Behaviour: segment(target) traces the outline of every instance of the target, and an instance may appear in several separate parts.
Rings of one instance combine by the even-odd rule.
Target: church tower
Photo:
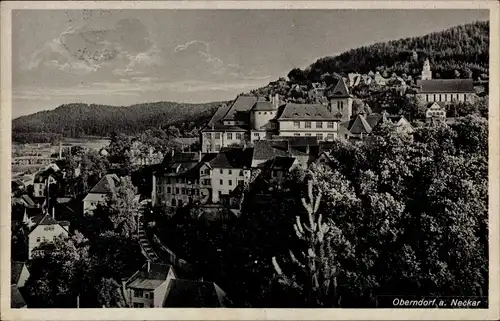
[[[421,79],[424,80],[428,80],[432,79],[432,72],[430,68],[430,64],[428,59],[427,58],[424,62]]]

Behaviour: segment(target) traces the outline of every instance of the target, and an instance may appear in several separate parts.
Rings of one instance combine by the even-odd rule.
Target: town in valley
[[[376,308],[379,295],[457,296],[456,306],[476,307],[466,299],[488,296],[488,105],[489,93],[488,54],[489,22],[479,21],[426,35],[367,46],[332,57],[322,58],[305,69],[294,68],[286,75],[263,86],[215,103],[194,106],[190,114],[168,112],[192,107],[149,103],[124,108],[77,103],[14,119],[11,167],[11,308]]]

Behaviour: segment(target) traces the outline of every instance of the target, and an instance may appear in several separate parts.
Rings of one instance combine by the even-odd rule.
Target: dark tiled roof
[[[270,165],[271,170],[272,169],[285,170],[289,170],[292,166],[296,160],[294,157],[285,157],[279,156],[275,158]]]
[[[214,159],[209,162],[210,166],[213,168],[250,168],[252,159],[253,148],[230,148],[221,150]]]
[[[284,157],[295,156],[308,156],[308,154],[299,150],[297,146],[291,145],[288,141],[284,140],[276,141],[278,140],[264,140],[262,141],[256,141],[254,147],[253,155],[252,159],[259,160],[270,160],[280,156]]]
[[[189,308],[218,308],[227,306],[227,299],[225,294],[214,282],[206,282],[178,279],[174,279],[169,282],[166,296],[163,303],[163,307],[175,307],[180,308],[184,307]]]
[[[17,285],[11,285],[11,308],[22,308],[26,306],[26,303]]]
[[[372,114],[365,116],[365,119],[371,128],[375,128],[375,126],[377,126],[382,119],[383,117],[381,114],[375,113],[373,114]]]
[[[89,193],[98,194],[112,194],[120,180],[116,174],[106,174],[90,191]]]
[[[30,228],[29,230],[30,234],[37,226],[42,225],[55,225],[59,224],[61,226],[66,230],[68,230],[65,228],[69,226],[69,222],[65,221],[63,221],[59,222],[52,218],[52,216],[47,213],[48,214],[44,214],[31,217],[31,220],[33,224]]]
[[[238,96],[231,106],[229,110],[226,115],[221,119],[226,120],[233,120],[239,118],[239,114],[243,112],[245,113],[249,111],[259,99],[255,96],[251,96],[241,95],[242,96]]]
[[[365,134],[370,133],[372,129],[368,123],[362,115],[357,115],[355,118],[350,121],[348,126],[347,128],[351,134]]]
[[[203,132],[209,132],[214,131],[218,132],[223,131],[242,132],[248,131],[247,130],[240,126],[232,125],[225,125],[221,123],[217,123],[213,126],[207,127],[203,129]]]
[[[126,286],[132,288],[151,289],[151,290],[156,288],[167,279],[168,274],[172,267],[171,265],[167,264],[154,263],[150,263],[149,272],[148,269],[148,265],[147,263],[142,266],[140,270],[136,273],[127,281]]]
[[[226,115],[230,108],[231,107],[225,104],[221,106],[220,106],[214,114],[208,124],[207,127],[209,127],[216,124]]]
[[[349,93],[346,85],[345,82],[342,78],[337,78],[333,84],[329,87],[327,91],[327,95],[332,98],[334,97],[337,98],[345,97],[349,97]]]
[[[446,109],[444,108],[446,108],[446,104],[443,102],[429,102],[426,107],[429,108],[433,105],[436,104],[442,108]]]
[[[21,275],[22,270],[26,263],[25,262],[21,262],[13,261],[11,264],[11,285],[17,285],[18,282]]]
[[[473,79],[431,79],[429,80],[419,80],[418,84],[421,88],[420,93],[474,93]]]
[[[278,120],[337,120],[338,118],[331,114],[329,110],[324,105],[320,104],[301,104],[289,103],[284,106]]]
[[[271,111],[275,110],[274,106],[273,105],[270,101],[257,101],[253,106],[251,110],[252,111]]]

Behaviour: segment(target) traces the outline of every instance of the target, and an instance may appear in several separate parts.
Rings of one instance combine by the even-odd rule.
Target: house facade
[[[161,308],[166,294],[169,283],[171,280],[176,279],[176,275],[171,265],[154,263],[148,262],[138,271],[127,280],[124,285],[126,298],[132,307],[137,308]]]
[[[107,174],[101,178],[101,179],[88,193],[83,200],[83,208],[84,214],[90,214],[96,209],[99,204],[103,205],[107,202],[107,197],[111,195],[115,190],[120,181],[119,177],[115,174]]]
[[[29,230],[27,234],[28,259],[31,259],[36,250],[36,248],[43,244],[49,244],[53,242],[57,237],[68,237],[69,233],[69,222],[65,221],[57,221],[50,215],[47,212],[46,214],[33,217],[29,220],[28,227]]]
[[[446,106],[444,103],[440,102],[432,102],[427,105],[427,108],[425,113],[426,117],[426,120],[432,120],[430,119],[441,120],[445,120],[446,118]]]

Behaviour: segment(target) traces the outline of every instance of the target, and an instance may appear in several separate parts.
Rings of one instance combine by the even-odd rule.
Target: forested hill
[[[221,103],[217,102],[198,104],[190,104],[170,102],[153,102],[122,107],[103,105],[90,105],[78,103],[62,105],[51,111],[44,111],[14,119],[12,125],[13,139],[32,133],[42,133],[61,134],[67,137],[96,136],[108,136],[113,132],[129,134],[136,134],[155,127],[166,127],[173,125],[177,127],[182,131],[188,131],[206,122]]]
[[[425,58],[429,58],[433,72],[435,78],[456,78],[455,70],[459,72],[462,78],[484,76],[488,74],[489,60],[489,21],[480,21],[469,24],[453,27],[449,29],[419,37],[407,38],[365,46],[347,51],[335,57],[325,57],[318,60],[304,70],[294,69],[287,75],[291,80],[298,83],[317,82],[334,73],[345,74],[349,72],[355,72],[364,73],[380,71],[382,75],[389,76],[394,72],[399,75],[405,74],[414,76],[419,75]]]

